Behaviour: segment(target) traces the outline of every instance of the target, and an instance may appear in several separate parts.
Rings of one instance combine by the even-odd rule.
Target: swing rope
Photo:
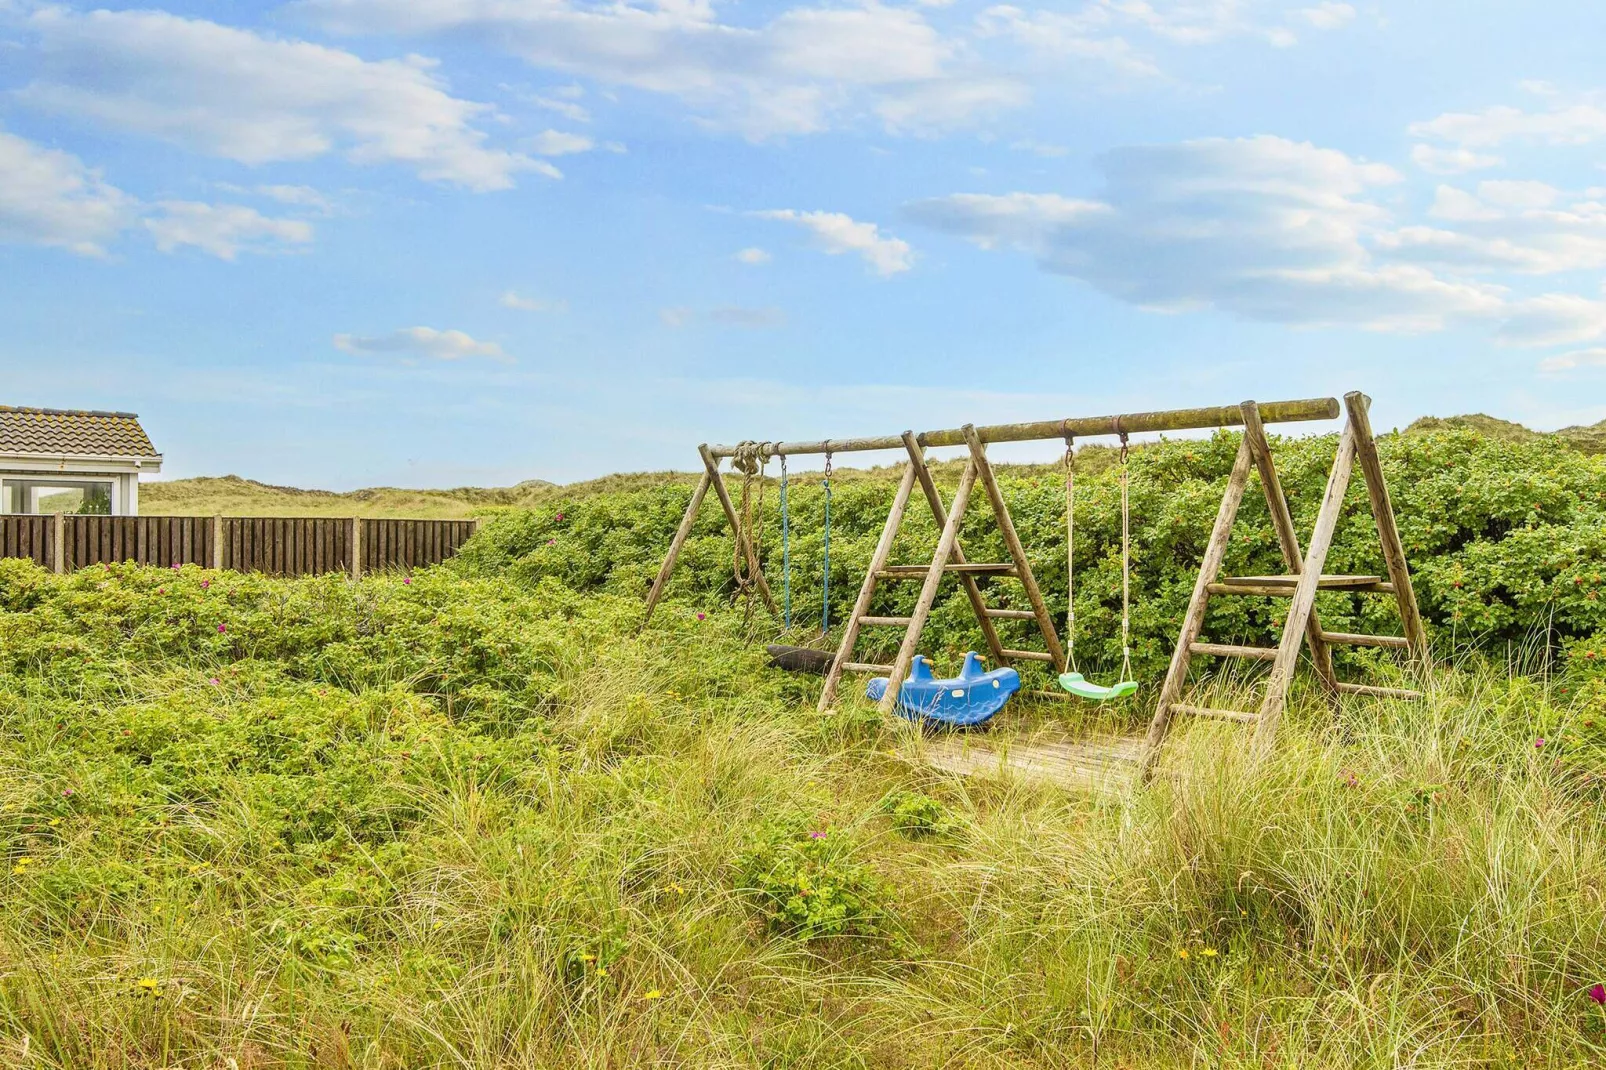
[[[1075,482],[1074,440],[1072,435],[1065,434],[1066,448],[1064,456],[1066,505],[1067,555],[1067,607],[1066,620],[1067,640],[1066,645],[1068,668],[1075,673],[1079,671],[1075,656],[1074,554],[1074,504]]]
[[[783,563],[783,624],[788,631],[791,627],[791,597],[790,568],[788,475],[786,454],[782,453],[780,457],[781,472],[779,489]]]
[[[1120,431],[1119,481],[1121,500],[1122,547],[1121,552],[1122,576],[1122,633],[1123,661],[1121,683],[1132,680],[1130,636],[1130,517],[1129,498],[1128,437],[1126,431]]]
[[[832,453],[828,450],[825,455],[825,466],[822,484],[824,493],[823,542],[822,625],[822,636],[828,634],[830,621],[829,585],[830,575],[830,545],[832,492],[830,482],[832,471]]]
[[[744,475],[733,558],[734,597],[744,599],[744,625],[751,625],[753,594],[757,584],[753,563],[749,563],[744,552],[744,543],[751,543],[757,567],[762,568],[763,500],[766,478],[764,474],[774,443],[747,441],[739,444],[732,457],[732,468]],[[758,484],[756,503],[757,522],[755,523],[755,497],[752,486],[756,477]]]

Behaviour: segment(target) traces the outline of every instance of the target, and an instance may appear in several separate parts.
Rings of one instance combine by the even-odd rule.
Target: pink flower
[[[403,581],[404,585],[410,585],[412,581],[410,577],[404,577]]]
[[[175,561],[171,566],[172,570],[176,571],[180,571],[181,567],[179,562]]]
[[[1535,744],[1536,749],[1545,747],[1546,741],[1544,737],[1540,737],[1536,739]]]
[[[547,545],[555,545],[557,539],[553,538],[547,540]]]
[[[68,788],[64,789],[62,793],[63,797],[72,797],[75,793],[74,789]]]
[[[226,624],[220,623],[217,627],[217,632],[221,634],[226,632],[227,628]]]
[[[200,586],[204,589],[208,589],[210,585],[210,579],[202,579]]]
[[[808,834],[810,840],[819,840],[827,838],[827,832],[823,831],[810,831]]]
[[[157,594],[161,595],[165,594],[165,588],[158,588]]]
[[[220,681],[218,677],[213,677],[209,679],[209,683],[214,686],[220,685]]]
[[[702,621],[706,619],[706,614],[702,612],[698,612],[695,616],[698,621]]]
[[[560,522],[565,519],[565,515],[561,512],[556,515],[556,520]]]
[[[1606,984],[1601,983],[1597,983],[1588,990],[1587,994],[1589,999],[1599,1005],[1606,1005]]]

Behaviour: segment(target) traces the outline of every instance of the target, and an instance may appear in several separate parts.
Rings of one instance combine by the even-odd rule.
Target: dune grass
[[[1273,757],[1252,765],[1234,726],[1192,725],[1176,735],[1151,790],[1117,798],[938,774],[908,759],[910,738],[858,702],[824,718],[812,710],[814,680],[767,671],[736,610],[697,616],[678,606],[640,638],[636,600],[429,572],[406,578],[274,580],[195,570],[94,569],[60,579],[8,562],[0,570],[0,1064],[30,1067],[1384,1067],[1586,1067],[1606,1060],[1606,1010],[1588,996],[1606,977],[1606,857],[1598,693],[1468,666],[1439,672],[1424,703],[1348,700],[1336,714],[1300,688]],[[1136,727],[1143,716],[1054,704],[1007,710],[993,734]]]

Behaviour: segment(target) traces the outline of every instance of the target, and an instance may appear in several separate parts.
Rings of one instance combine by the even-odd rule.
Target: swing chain
[[[791,598],[790,569],[788,471],[786,453],[780,453],[780,482],[779,486],[783,568],[783,625],[785,629],[791,630]]]
[[[823,636],[829,633],[830,615],[829,590],[830,574],[830,545],[832,489],[830,484],[833,469],[832,464],[832,451],[826,450],[822,486],[824,493],[822,587],[822,621],[821,632]]]

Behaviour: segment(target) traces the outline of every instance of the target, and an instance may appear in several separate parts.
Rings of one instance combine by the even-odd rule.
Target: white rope
[[[1066,615],[1067,637],[1066,647],[1068,668],[1072,671],[1078,671],[1074,653],[1075,637],[1074,578],[1074,447],[1071,437],[1067,434],[1064,461],[1066,473],[1067,587],[1067,611]]]
[[[1121,682],[1131,681],[1130,614],[1130,516],[1129,507],[1128,450],[1127,437],[1124,431],[1121,435],[1120,464],[1121,518],[1122,528],[1122,627],[1123,661]]]

